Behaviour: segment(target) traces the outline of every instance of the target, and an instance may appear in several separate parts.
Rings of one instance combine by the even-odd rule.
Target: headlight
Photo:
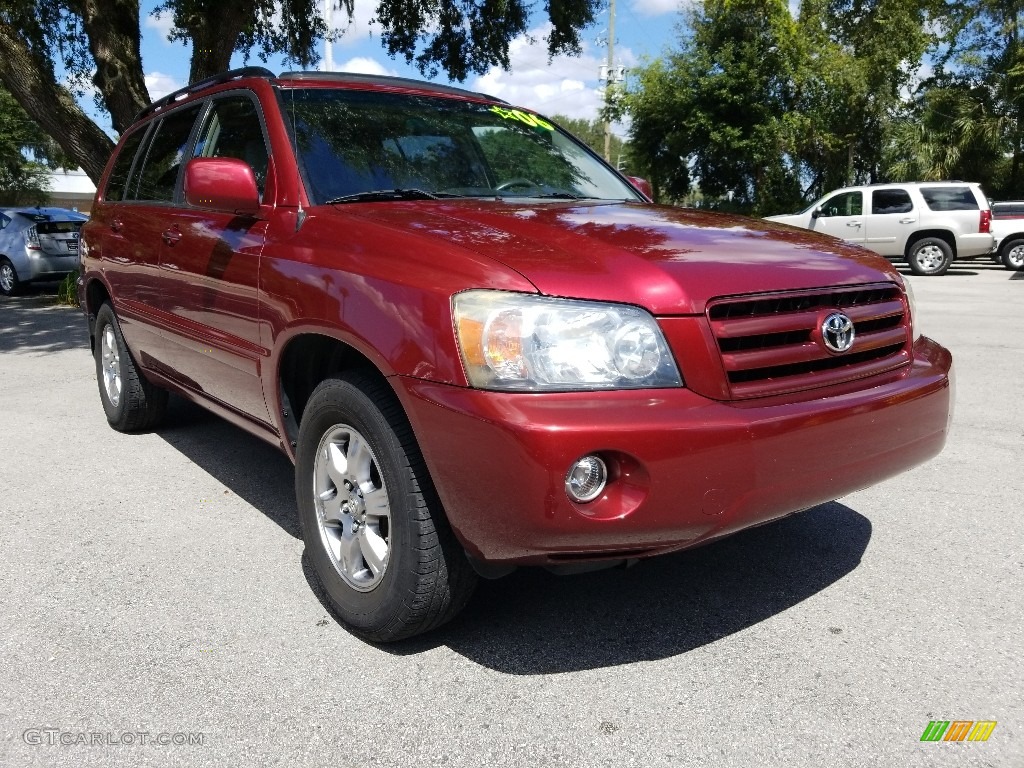
[[[658,325],[649,313],[634,306],[553,298],[499,291],[475,290],[457,294],[452,302],[461,354],[471,386],[487,389],[532,391],[547,390],[619,389],[682,386],[682,379]]]
[[[903,286],[907,298],[910,315],[910,319],[912,334],[912,339],[915,343],[921,335],[919,328],[918,315],[915,295],[910,281],[904,277],[903,280]]]

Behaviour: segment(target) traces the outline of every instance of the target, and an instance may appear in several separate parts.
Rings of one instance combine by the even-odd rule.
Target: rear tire
[[[947,242],[937,237],[926,237],[914,242],[907,251],[907,260],[911,270],[915,275],[930,276],[942,275],[947,271],[953,260],[953,254],[952,249]]]
[[[355,634],[374,642],[396,641],[431,630],[450,620],[466,605],[477,578],[448,524],[404,412],[387,382],[363,373],[355,372],[323,381],[312,394],[301,417],[296,456],[296,490],[299,515],[309,561],[333,611]]]
[[[1014,271],[1018,271],[1024,268],[1024,239],[1018,238],[1003,245],[1000,251],[1000,260],[1005,268]]]
[[[18,294],[22,286],[22,284],[13,265],[6,257],[0,258],[0,294],[7,296],[14,296]]]
[[[95,328],[96,337],[94,354],[101,402],[109,424],[118,431],[129,432],[155,427],[162,419],[168,402],[168,392],[152,384],[140,374],[127,348],[112,306],[108,303],[104,303],[97,314]]]

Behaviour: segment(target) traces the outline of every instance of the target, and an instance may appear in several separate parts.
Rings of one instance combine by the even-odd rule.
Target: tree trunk
[[[56,83],[48,63],[34,56],[16,30],[6,23],[0,23],[0,78],[6,87],[34,121],[57,142],[63,151],[83,168],[93,182],[98,184],[108,158],[115,144],[78,106],[71,92]]]
[[[96,72],[92,81],[102,95],[115,129],[121,133],[131,126],[135,117],[151,100],[144,78],[140,49],[140,17],[138,0],[77,0],[71,4],[81,16],[91,52],[96,64]]]
[[[193,14],[184,24],[193,42],[193,51],[188,82],[193,83],[227,70],[230,66],[231,56],[237,47],[241,33],[256,22],[256,4],[254,0],[228,0],[223,2],[210,3],[214,8],[206,8]]]

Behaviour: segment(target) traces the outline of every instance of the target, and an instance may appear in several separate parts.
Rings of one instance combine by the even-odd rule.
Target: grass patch
[[[57,288],[57,304],[75,307],[79,306],[77,291],[77,280],[80,273],[76,270],[66,275]]]

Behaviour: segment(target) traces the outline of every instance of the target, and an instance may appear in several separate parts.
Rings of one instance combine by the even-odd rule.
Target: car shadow
[[[868,519],[842,504],[833,502],[698,549],[647,560],[635,566],[575,576],[556,576],[538,568],[525,568],[496,581],[482,581],[465,611],[450,624],[422,637],[379,647],[397,656],[413,655],[444,646],[484,667],[511,675],[536,675],[585,670],[666,658],[683,654],[743,630],[783,612],[833,584],[858,567],[873,530]],[[330,615],[331,610],[304,555],[303,564],[308,583]],[[818,629],[825,637],[842,633],[843,627],[825,626]]]
[[[35,284],[30,284],[23,295],[9,297],[0,295],[0,352],[33,352],[37,353],[77,349],[89,350],[87,323],[84,316],[79,308],[57,305],[55,295],[43,293]]]
[[[290,461],[280,450],[185,399],[171,395],[165,420],[154,433],[293,537],[301,539],[294,493],[294,468]]]

